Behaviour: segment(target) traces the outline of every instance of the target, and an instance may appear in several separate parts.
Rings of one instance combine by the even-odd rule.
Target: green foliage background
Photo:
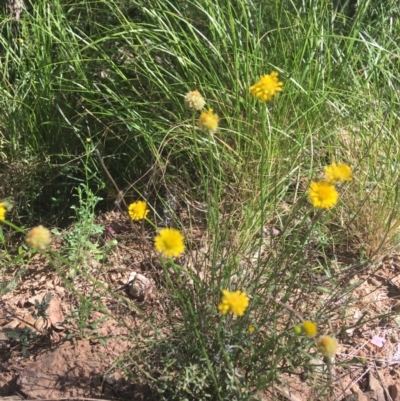
[[[56,212],[83,178],[84,144],[88,137],[99,147],[113,176],[122,186],[134,182],[155,167],[165,169],[168,176],[176,176],[178,171],[185,171],[189,181],[196,181],[199,160],[193,153],[193,141],[204,147],[204,143],[190,135],[187,128],[190,118],[183,108],[182,95],[197,87],[222,119],[220,153],[215,154],[222,179],[230,181],[237,171],[252,174],[262,151],[257,133],[268,128],[268,159],[275,159],[273,169],[290,175],[306,161],[306,169],[312,168],[308,160],[330,158],[338,145],[335,130],[364,123],[372,133],[383,125],[388,132],[395,123],[392,111],[398,101],[398,47],[399,28],[396,2],[378,3],[362,1],[353,20],[335,12],[330,1],[297,3],[288,1],[146,2],[91,1],[26,2],[19,23],[7,18],[2,21],[1,54],[2,91],[1,152],[3,163],[14,172],[19,168],[30,178],[23,184],[25,201],[36,199],[36,213],[46,205]],[[267,121],[259,118],[260,109],[249,96],[248,87],[262,75],[276,69],[285,83],[285,90],[280,99],[268,107]],[[89,169],[93,188],[111,187],[94,156]],[[243,177],[234,177],[236,181],[243,183]]]

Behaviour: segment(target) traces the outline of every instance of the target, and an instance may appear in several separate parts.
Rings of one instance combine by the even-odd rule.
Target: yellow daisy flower
[[[262,76],[260,80],[257,83],[250,87],[250,93],[255,97],[261,100],[261,102],[271,101],[273,97],[277,95],[277,93],[283,90],[283,83],[279,81],[277,72],[273,72],[269,74]]]
[[[324,181],[320,181],[318,182],[313,182],[310,184],[308,193],[310,202],[312,203],[314,207],[322,209],[329,209],[333,207],[338,203],[339,195],[334,186]]]
[[[326,181],[332,184],[334,184],[337,182],[351,181],[353,179],[352,176],[352,171],[351,167],[343,163],[335,164],[337,163],[333,163],[330,165],[325,167]]]
[[[130,204],[128,208],[128,213],[132,220],[140,220],[145,219],[148,213],[149,213],[149,209],[147,207],[147,203],[143,201],[137,201],[135,202]]]
[[[250,334],[254,332],[255,331],[255,327],[251,325],[247,328],[247,330]]]
[[[238,291],[230,292],[226,290],[222,290],[223,297],[220,304],[218,306],[218,310],[224,315],[230,312],[237,316],[242,316],[247,308],[249,304],[249,299],[245,292]]]
[[[210,109],[207,111],[202,112],[198,120],[198,126],[201,130],[212,133],[216,132],[218,128],[219,118],[217,114],[213,113],[213,109]]]
[[[185,99],[184,97],[185,106],[190,109],[195,110],[200,110],[204,107],[205,103],[204,99],[198,90],[194,90],[186,94]]]
[[[321,336],[317,341],[317,348],[320,353],[326,357],[330,357],[334,355],[337,351],[338,347],[338,343],[337,339],[329,336]]]
[[[185,248],[184,242],[184,238],[180,231],[176,229],[172,228],[167,228],[160,230],[159,234],[155,237],[154,242],[155,249],[160,252],[167,257],[178,257],[184,252]]]
[[[50,244],[51,240],[51,235],[49,230],[41,225],[40,225],[36,227],[35,227],[30,230],[26,236],[25,240],[29,247],[39,249],[44,249]]]
[[[315,337],[317,333],[317,325],[313,322],[309,320],[307,320],[303,322],[301,326],[302,331],[309,337]]]
[[[5,220],[6,208],[4,204],[2,203],[0,203],[0,221],[4,221]]]

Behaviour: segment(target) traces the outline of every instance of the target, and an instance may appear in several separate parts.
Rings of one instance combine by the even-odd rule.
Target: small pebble
[[[393,343],[398,343],[399,341],[399,339],[397,335],[394,334],[390,336],[390,341]]]

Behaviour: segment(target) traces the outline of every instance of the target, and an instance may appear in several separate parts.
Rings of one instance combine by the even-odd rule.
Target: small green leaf
[[[321,291],[321,292],[329,294],[331,293],[331,289],[325,288],[327,287],[318,286],[316,287],[317,291]]]

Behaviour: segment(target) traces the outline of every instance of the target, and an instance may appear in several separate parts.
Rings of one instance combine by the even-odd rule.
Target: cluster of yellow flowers
[[[339,196],[334,186],[337,182],[352,181],[352,169],[344,163],[333,163],[325,168],[326,179],[324,181],[312,182],[309,188],[309,199],[316,208],[329,209],[337,203]],[[184,237],[179,230],[172,228],[160,229],[154,240],[154,248],[166,257],[179,257],[185,250]],[[277,72],[273,72],[263,76],[258,82],[250,87],[250,94],[263,102],[269,102],[283,90],[283,83],[279,81]],[[239,317],[244,315],[249,305],[249,296],[243,291],[229,291],[225,289],[222,292],[222,299],[218,306],[219,312],[223,315],[230,313]],[[43,250],[51,243],[51,235],[48,229],[40,225],[30,230],[26,236],[26,243],[32,248]],[[219,116],[210,108],[200,114],[196,124],[201,130],[210,133],[214,133],[218,130]],[[337,351],[338,343],[335,338],[327,336],[320,336],[316,342],[317,350],[327,357],[333,356]],[[128,214],[133,221],[146,219],[150,211],[145,201],[137,201],[130,204],[128,208]],[[184,99],[187,108],[197,111],[202,110],[206,103],[204,99],[198,90],[188,92]],[[295,332],[299,334],[303,333],[309,337],[315,337],[318,331],[317,324],[307,319],[300,325],[295,327]],[[0,201],[0,221],[4,221],[8,208],[6,203]],[[247,331],[252,334],[255,330],[255,326],[249,325]]]
[[[312,182],[309,188],[309,198],[312,204],[317,208],[328,209],[332,207],[337,203],[339,196],[334,185],[339,182],[352,181],[352,169],[347,165],[343,163],[333,163],[325,168],[326,179],[324,181]],[[223,315],[230,313],[236,316],[243,316],[249,305],[249,299],[245,292],[239,290],[231,292],[224,289],[222,292],[222,298],[217,310]],[[279,81],[277,72],[272,72],[271,74],[262,76],[260,80],[250,88],[250,93],[262,102],[271,101],[283,88],[283,83]],[[331,357],[337,352],[338,346],[338,342],[336,338],[329,336],[320,336],[316,341],[316,346],[319,352],[326,357]],[[211,110],[202,113],[198,121],[198,126],[205,131],[215,132],[218,126],[218,116],[214,114],[212,108]],[[302,324],[295,327],[295,332],[299,334],[303,333],[309,337],[316,337],[318,332],[318,328],[316,324],[309,320],[305,320]],[[196,91],[188,94],[185,99],[185,103],[189,104],[188,98],[192,100],[190,104],[194,103],[192,98],[194,94],[201,97],[200,92]],[[252,324],[247,329],[248,333],[252,333],[256,330]],[[198,102],[202,108],[206,102]]]
[[[339,182],[352,181],[352,171],[351,167],[343,163],[336,164],[335,162],[330,165],[325,167],[325,173],[326,177],[324,181],[318,181],[310,183],[308,194],[310,202],[312,203],[314,207],[322,209],[329,209],[335,206],[339,199],[339,195],[334,185]]]
[[[250,91],[251,95],[257,98],[262,102],[271,101],[278,93],[283,90],[283,83],[279,81],[277,72],[272,72],[272,73],[262,76],[258,82],[250,87]],[[197,121],[197,125],[203,132],[214,133],[217,131],[219,123],[219,116],[210,108],[209,110],[203,111]],[[187,93],[184,98],[184,102],[187,108],[198,111],[202,110],[206,103],[202,95],[198,90],[194,90]]]
[[[215,133],[218,129],[219,119],[218,115],[214,113],[211,107],[208,111],[203,111],[198,119],[197,124],[199,128],[203,131],[211,133]],[[205,101],[203,97],[197,89],[186,94],[184,100],[186,107],[193,110],[198,111],[202,109],[205,105]]]
[[[161,229],[154,239],[154,245],[155,249],[166,257],[178,257],[185,251],[184,238],[179,230],[172,228],[164,228],[166,229]],[[230,292],[226,290],[222,290],[223,297],[221,302],[218,307],[219,311],[224,315],[230,312],[234,315],[239,316],[243,316],[249,304],[249,299],[245,292],[238,291]],[[141,220],[146,218],[149,211],[146,201],[137,201],[130,204],[128,208],[128,213],[132,220]],[[251,326],[249,328],[249,332],[253,332],[255,327]]]
[[[180,256],[185,250],[184,238],[180,231],[174,228],[165,228],[160,230],[154,239],[154,248],[159,252],[168,258]],[[249,304],[249,299],[245,292],[239,291],[230,292],[226,290],[222,290],[223,297],[221,303],[217,306],[222,315],[225,315],[229,312],[237,316],[243,316]],[[145,201],[137,201],[130,204],[128,208],[128,213],[132,220],[142,220],[146,218],[149,210]],[[253,332],[255,327],[251,326],[249,328],[249,332]]]
[[[176,229],[172,228],[166,228],[160,230],[158,234],[154,240],[154,246],[157,251],[161,253],[166,257],[178,257],[184,252],[185,248],[184,242],[184,238],[180,231]],[[142,220],[146,218],[149,212],[149,209],[147,203],[143,201],[137,201],[130,204],[128,208],[128,213],[132,220]]]
[[[245,292],[237,291],[230,292],[226,290],[222,290],[223,297],[218,307],[221,314],[225,315],[229,312],[236,316],[243,316],[249,304],[249,299]],[[336,338],[324,335],[319,337],[316,341],[317,350],[325,357],[332,357],[337,352],[338,346],[338,342]],[[316,337],[318,332],[317,324],[310,320],[306,320],[302,324],[295,326],[294,330],[297,335],[303,333],[309,337]],[[251,324],[246,330],[250,333],[254,333],[255,327]]]
[[[159,231],[154,240],[155,249],[167,257],[178,257],[185,251],[184,238],[180,231],[173,228],[167,228]],[[282,91],[283,83],[278,81],[278,73],[272,72],[271,74],[263,76],[258,83],[250,87],[251,94],[263,101],[270,101],[278,92]],[[248,305],[248,299],[245,293],[238,291],[230,293],[224,289],[224,297],[222,302],[219,307],[222,314],[230,312],[238,316],[242,316]],[[201,130],[212,134],[217,131],[219,123],[219,117],[211,108],[201,113],[197,121],[197,125]],[[187,93],[184,98],[185,106],[190,109],[196,111],[202,110],[206,103],[199,90],[194,90]],[[128,208],[128,213],[132,220],[142,220],[147,218],[149,211],[146,201],[137,201],[130,204]]]
[[[352,181],[352,168],[343,163],[333,163],[325,168],[326,179],[322,181],[312,182],[309,187],[308,195],[311,202],[316,208],[329,209],[335,206],[339,199],[339,195],[334,185],[339,182]],[[262,76],[258,82],[250,87],[250,91],[251,95],[257,98],[262,102],[270,101],[283,90],[283,83],[279,81],[278,72],[272,72],[269,74]],[[204,131],[211,133],[215,133],[218,129],[219,119],[218,115],[214,113],[212,107],[210,109],[201,113],[197,123],[199,128]],[[199,91],[195,90],[188,93],[185,97],[185,105],[189,108],[195,110],[200,110],[205,106],[205,101]]]
[[[323,356],[327,357],[331,357],[337,352],[338,346],[338,342],[336,338],[329,336],[320,336],[316,342],[317,349]],[[295,326],[294,330],[297,335],[303,333],[309,337],[314,337],[317,335],[318,329],[317,325],[313,322],[309,320],[305,320],[301,325]]]

